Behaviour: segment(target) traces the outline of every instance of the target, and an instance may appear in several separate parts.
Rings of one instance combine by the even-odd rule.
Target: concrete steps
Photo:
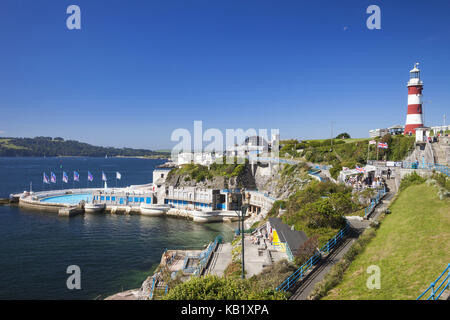
[[[219,244],[211,259],[207,268],[204,273],[206,275],[210,274],[214,275],[223,276],[225,268],[231,263],[232,259],[231,251],[232,247],[230,243],[222,243],[224,244]]]
[[[71,217],[80,214],[84,213],[84,209],[78,206],[74,207],[72,207],[62,208],[58,210],[58,216]]]
[[[449,165],[450,161],[450,147],[448,143],[448,139],[443,138],[442,137],[440,141],[436,143],[432,143],[432,146],[435,158],[435,162],[441,164],[445,165]]]

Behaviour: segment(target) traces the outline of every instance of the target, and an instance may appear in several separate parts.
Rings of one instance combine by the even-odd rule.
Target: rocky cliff
[[[169,174],[165,183],[166,186],[181,187],[192,187],[205,188],[224,189],[239,188],[256,189],[256,181],[249,164],[242,164],[240,170],[232,171],[229,173],[221,173],[206,169],[205,174],[196,172],[192,170],[174,170]],[[202,165],[197,167],[203,167]]]

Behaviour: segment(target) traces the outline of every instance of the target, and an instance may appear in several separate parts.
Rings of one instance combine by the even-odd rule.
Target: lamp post
[[[330,152],[332,152],[333,148],[333,125],[335,122],[336,121],[331,121],[331,143]]]
[[[241,255],[242,265],[242,276],[241,274],[242,279],[245,279],[245,271],[244,252],[244,220],[248,206],[249,205],[243,204],[241,207],[241,219],[242,227],[241,225],[242,235],[241,243],[242,245]]]
[[[241,278],[245,280],[245,271],[244,250],[244,240],[245,242],[244,233],[244,221],[245,217],[248,207],[248,203],[250,196],[247,192],[247,195],[242,189],[242,202],[240,210],[240,214],[239,216],[239,212],[237,212],[239,220],[238,225],[239,225],[240,233],[242,238],[241,241],[241,253],[242,271]]]

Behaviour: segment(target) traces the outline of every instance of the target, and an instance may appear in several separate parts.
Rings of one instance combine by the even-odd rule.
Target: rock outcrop
[[[256,189],[256,183],[255,178],[252,174],[251,167],[247,163],[241,173],[236,176],[229,177],[220,175],[216,175],[209,179],[205,179],[201,181],[197,181],[193,179],[187,173],[180,174],[176,173],[174,174],[170,174],[165,182],[165,186],[182,187],[212,188],[215,189],[228,189],[239,188]]]

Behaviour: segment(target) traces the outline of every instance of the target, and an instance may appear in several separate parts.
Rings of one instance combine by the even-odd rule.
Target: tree
[[[344,133],[340,133],[340,134],[336,136],[336,139],[347,139],[351,138],[349,134],[345,132]]]
[[[315,252],[319,244],[318,237],[315,233],[304,243],[296,250],[295,251],[295,263],[300,266],[301,265],[305,263]]]

